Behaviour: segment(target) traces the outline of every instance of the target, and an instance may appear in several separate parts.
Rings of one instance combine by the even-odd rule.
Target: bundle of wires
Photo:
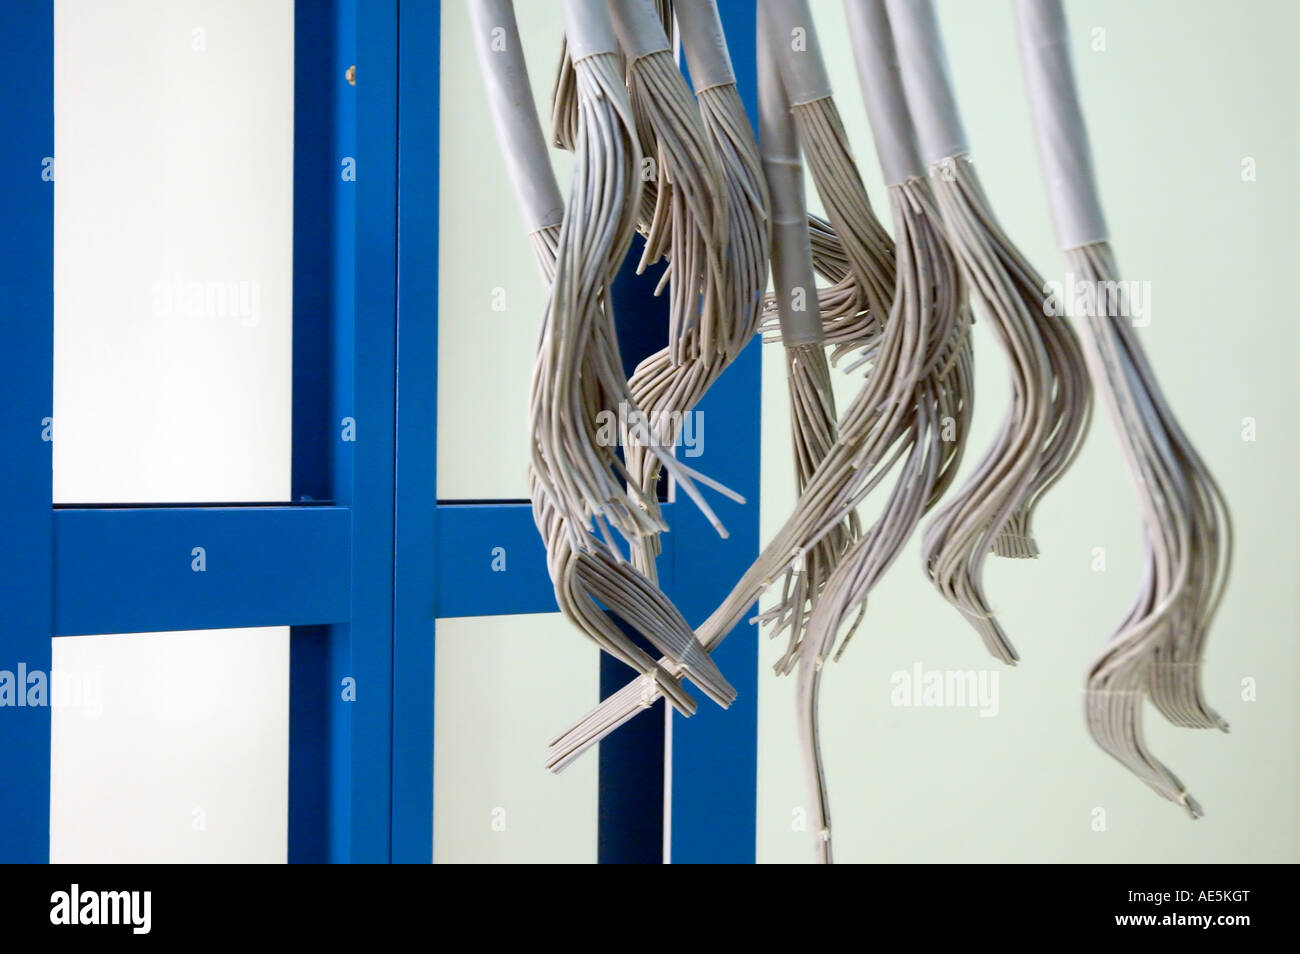
[[[837,345],[836,354],[862,348],[878,337],[890,306],[895,279],[893,242],[874,214],[861,179],[833,93],[807,0],[760,0],[760,15],[769,19],[775,68],[779,71],[809,170],[826,211],[826,220],[811,215],[815,266],[834,284],[819,296],[829,343]]]
[[[846,0],[845,7],[864,99],[893,210],[897,252],[897,275],[891,308],[879,341],[869,352],[870,368],[862,398],[854,410],[869,412],[864,458],[878,447],[890,447],[899,478],[876,520],[842,559],[826,585],[811,618],[799,662],[797,699],[801,739],[809,785],[818,860],[828,863],[832,860],[829,802],[817,730],[817,702],[823,665],[833,652],[837,634],[856,611],[860,619],[870,590],[896,559],[929,508],[935,504],[956,476],[972,406],[972,358],[966,297],[960,270],[944,235],[905,102],[883,0]],[[842,653],[851,630],[834,656]]]
[[[879,557],[907,537],[899,513],[919,499],[921,508],[930,506],[954,474],[969,414],[970,356],[959,277],[944,252],[921,237],[925,262],[948,261],[948,273],[925,277],[925,288],[944,283],[933,306],[918,303],[927,293],[917,289],[906,306],[929,317],[936,308],[941,314],[923,334],[905,319],[894,323],[882,350],[868,354],[874,366],[857,397],[835,425],[828,373],[814,378],[792,361],[791,393],[796,429],[796,461],[802,459],[802,492],[791,515],[719,607],[696,631],[702,645],[711,650],[744,618],[753,602],[780,578],[786,579],[776,606],[760,617],[775,633],[791,632],[790,646],[776,666],[779,673],[795,669],[820,594],[858,536],[855,510],[903,459],[906,487],[868,535],[876,542],[858,551],[857,568],[867,567],[867,588],[893,556]],[[836,233],[824,228],[819,239],[810,236],[800,181],[799,140],[778,68],[760,68],[765,135],[763,149],[774,209],[773,272],[786,352],[824,362],[809,248],[818,240],[833,249]],[[553,742],[547,762],[556,771],[659,698],[656,683],[642,677],[615,693]],[[776,57],[787,27],[760,4],[760,61]],[[926,403],[919,418],[909,410],[917,404],[917,381],[941,378],[936,406]],[[809,739],[813,732],[814,699],[802,706]],[[931,453],[936,425],[949,437],[937,454]],[[912,228],[917,235],[935,235],[934,227],[917,222]],[[912,377],[893,381],[899,363],[907,363]],[[822,624],[833,633],[841,616],[834,613]],[[820,432],[831,441],[818,448],[809,440]],[[804,20],[804,39],[815,44],[810,21]],[[935,221],[932,206],[915,214]],[[909,269],[926,267],[919,259],[909,259]],[[823,647],[809,649],[815,659]]]
[[[887,0],[888,17],[899,57],[904,90],[949,241],[955,249],[978,313],[985,317],[1007,355],[1013,395],[997,437],[967,481],[948,499],[923,533],[923,556],[927,573],[942,595],[972,624],[993,656],[1010,664],[1019,658],[988,602],[983,589],[983,568],[989,551],[1008,556],[1034,556],[1039,551],[1030,533],[1032,511],[1045,492],[1059,479],[1076,456],[1090,416],[1091,394],[1081,347],[1074,331],[1066,322],[1047,316],[1045,283],[999,227],[971,161],[951,84],[932,0]]]
[[[635,402],[648,415],[650,438],[663,446],[674,446],[683,421],[737,353],[765,272],[767,213],[765,192],[742,193],[753,181],[754,159],[743,139],[748,127],[731,77],[730,92],[709,98],[719,107],[714,113],[698,107],[679,70],[666,31],[650,0],[624,0],[609,6],[626,64],[627,84],[641,148],[654,151],[653,178],[643,187],[638,226],[646,238],[639,271],[665,257],[670,261],[660,285],[670,291],[668,340],[664,348],[639,363],[629,382]],[[628,469],[638,481],[646,499],[658,504],[659,458],[635,442],[625,448]],[[635,558],[638,570],[653,578],[659,547],[657,535],[636,541]],[[691,6],[706,29],[710,20],[717,21],[716,7]],[[732,239],[741,241],[739,267],[728,267]],[[699,57],[700,34],[690,31],[690,44]],[[713,63],[714,72],[731,71],[723,49],[725,63]],[[719,148],[730,162],[720,162]],[[732,212],[740,220],[732,227]]]
[[[1091,371],[1103,399],[1137,495],[1142,520],[1146,570],[1136,599],[1087,673],[1085,708],[1089,730],[1099,745],[1160,795],[1184,806],[1193,818],[1202,811],[1180,780],[1147,749],[1142,728],[1143,699],[1149,697],[1159,712],[1177,727],[1228,729],[1227,723],[1206,703],[1201,682],[1201,664],[1209,627],[1226,587],[1231,558],[1231,522],[1222,493],[1172,413],[1131,324],[1100,201],[1088,137],[1070,59],[1065,16],[1059,0],[1015,0],[1025,82],[1059,244],[1076,282],[1097,292],[1085,298],[1084,323]]]
[[[770,62],[758,71],[765,85],[761,99],[766,133],[763,143],[763,168],[772,203],[772,251],[773,273],[785,347],[792,408],[797,482],[806,491],[837,439],[836,415],[816,298],[797,139],[776,66]],[[795,531],[782,534],[760,556],[724,604],[701,626],[701,642],[713,646],[743,618],[757,597],[779,574],[786,576],[781,601],[767,618],[777,633],[789,629],[792,641],[783,668],[792,666],[804,624],[822,584],[851,539],[851,507],[841,507],[821,534],[819,519],[837,499],[823,492],[817,501],[822,507],[791,518]],[[547,764],[557,771],[659,697],[656,685],[648,679],[631,683],[553,742]],[[760,61],[771,59],[769,49],[759,40]],[[842,458],[837,473],[845,473],[846,465]],[[824,477],[819,488],[834,482]]]
[[[716,0],[676,0],[673,8],[692,83],[707,134],[721,166],[729,230],[723,257],[724,277],[719,315],[724,329],[719,335],[728,362],[734,359],[756,334],[761,315],[760,300],[767,283],[770,246],[770,201],[756,139],[738,89]]]
[[[551,119],[552,141],[555,146],[572,152],[576,140],[577,118],[576,79],[568,38],[564,37],[561,42],[560,56],[553,85],[551,100]],[[654,8],[666,35],[672,36],[674,13],[672,0],[652,0]]]
[[[618,483],[609,488],[618,458],[592,434],[599,411],[629,399],[608,312],[608,284],[630,240],[639,152],[618,75],[614,36],[602,2],[576,0],[566,3],[566,20],[573,38],[580,103],[574,183],[567,203],[560,199],[537,121],[511,3],[507,0],[470,0],[471,21],[496,129],[542,272],[553,285],[540,337],[533,383],[534,443],[530,475],[535,522],[547,545],[549,569],[561,611],[602,648],[642,673],[663,676],[672,705],[689,714],[695,710],[690,696],[608,616],[601,603],[643,636],[718,703],[727,706],[736,696],[669,599],[621,556],[609,525],[629,536],[645,530],[634,519],[649,512],[624,496]],[[691,477],[670,459],[666,465],[688,487]],[[604,498],[589,489],[604,479]],[[593,534],[592,518],[602,532]]]
[[[789,85],[783,81],[781,66],[787,32],[766,1],[759,6],[757,62],[759,82],[760,136],[764,170],[773,201],[772,281],[786,360],[797,493],[802,495],[840,436],[816,288],[804,190],[800,139],[794,118]],[[859,532],[856,517],[851,513],[809,548],[797,547],[786,573],[782,594],[775,607],[760,615],[758,622],[769,625],[771,637],[789,631],[788,648],[776,667],[779,673],[789,673],[799,652],[805,626],[826,580]],[[815,56],[817,47],[814,33],[808,39]]]

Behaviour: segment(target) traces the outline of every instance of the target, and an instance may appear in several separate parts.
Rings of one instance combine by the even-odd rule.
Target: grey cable
[[[1011,664],[1019,658],[985,596],[982,579],[986,555],[1033,556],[1038,550],[1029,533],[1032,509],[1075,458],[1090,416],[1091,396],[1082,351],[1072,327],[1045,314],[1046,285],[998,225],[965,146],[932,0],[886,0],[891,29],[898,51],[905,94],[949,240],[955,249],[978,313],[984,316],[1007,356],[1013,394],[998,435],[969,478],[943,506],[922,534],[925,571],[945,598],[972,624],[994,657]]]
[[[1200,806],[1173,772],[1148,751],[1142,728],[1143,699],[1147,697],[1174,726],[1228,729],[1227,723],[1206,703],[1202,686],[1202,661],[1209,629],[1226,587],[1231,563],[1232,527],[1224,496],[1172,413],[1131,323],[1102,211],[1087,133],[1070,58],[1066,20],[1059,0],[1017,0],[1015,5],[1022,62],[1042,168],[1060,244],[1074,279],[1098,291],[1083,318],[1090,369],[1109,414],[1137,495],[1144,530],[1145,572],[1135,601],[1089,669],[1084,697],[1088,729],[1099,745],[1163,797],[1183,805],[1193,818],[1201,814]]]

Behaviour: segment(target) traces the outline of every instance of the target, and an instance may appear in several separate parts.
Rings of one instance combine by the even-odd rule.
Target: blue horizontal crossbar
[[[545,549],[534,524],[529,502],[462,503],[442,502],[437,507],[437,602],[435,615],[441,618],[558,612],[547,569]],[[662,575],[671,569],[671,560],[661,560],[661,585],[671,585]],[[665,554],[670,552],[673,537],[670,533],[661,539]],[[664,516],[671,523],[674,504],[663,505]]]
[[[547,570],[545,551],[533,521],[531,504],[523,503],[439,503],[437,510],[438,545],[437,550],[436,617],[450,617],[557,612],[557,606]]]
[[[316,625],[347,622],[350,617],[348,550],[352,541],[349,508],[328,506],[226,506],[220,507],[125,507],[57,509],[54,513],[55,541],[54,633],[59,636],[279,625]],[[442,618],[557,612],[546,566],[546,556],[527,502],[508,503],[442,503],[438,505],[437,616]]]
[[[348,508],[277,506],[269,507],[217,507],[60,509],[54,511],[55,549],[54,634],[58,636],[284,625],[308,625],[346,622],[350,614],[349,577],[351,518]]]

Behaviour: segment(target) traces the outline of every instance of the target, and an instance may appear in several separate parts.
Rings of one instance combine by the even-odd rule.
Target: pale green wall
[[[439,309],[439,368],[438,497],[442,498],[515,499],[527,497],[527,398],[539,318],[545,303],[545,292],[497,146],[469,28],[466,0],[442,0]],[[526,0],[514,4],[543,130],[549,135],[549,100],[563,33],[561,4]],[[567,193],[571,160],[567,151],[550,150],[562,192]]]
[[[599,699],[598,649],[576,633],[558,613],[440,620],[437,625],[435,708],[435,858],[444,863],[544,862],[587,863],[596,861],[597,763],[595,757],[581,759],[557,777],[544,769],[546,746],[557,733],[587,712]]]
[[[922,577],[915,541],[873,594],[864,630],[824,679],[823,721],[839,860],[1293,861],[1300,859],[1298,724],[1296,445],[1284,429],[1298,399],[1288,289],[1296,243],[1294,53],[1300,10],[1285,0],[1230,3],[1225,0],[1082,0],[1068,3],[1078,71],[1115,247],[1127,278],[1152,282],[1152,323],[1141,333],[1168,397],[1229,497],[1240,541],[1234,577],[1206,659],[1206,692],[1232,725],[1231,735],[1170,729],[1153,713],[1147,723],[1152,748],[1187,782],[1208,813],[1195,824],[1132,778],[1088,739],[1080,713],[1083,671],[1136,592],[1140,553],[1134,501],[1104,415],[1098,415],[1082,456],[1037,513],[1040,561],[990,561],[987,591],[1024,659],[1014,671],[1002,668]],[[440,496],[523,497],[523,410],[541,291],[487,119],[460,0],[444,2]],[[998,0],[939,0],[942,22],[974,157],[1001,222],[1048,279],[1064,276],[1052,238],[1023,95],[1009,3]],[[768,674],[778,647],[765,643],[760,693],[759,860],[809,860],[809,834],[791,829],[805,798],[793,732],[791,685]],[[999,671],[999,713],[983,719],[974,710],[891,707],[891,674],[920,662],[925,668]],[[783,361],[773,349],[764,357],[762,533],[770,537],[793,500]],[[837,0],[812,0],[836,91],[874,203],[888,214]],[[979,396],[969,467],[991,437],[1007,393],[1003,359],[983,326],[976,327]],[[540,106],[545,107],[558,47],[558,4],[517,2]],[[439,773],[506,772],[490,737],[440,754]],[[492,688],[523,707],[544,704],[548,691],[525,666],[492,678]],[[437,826],[460,850],[485,844],[457,826],[481,823],[475,806],[442,799],[440,808],[461,807]],[[463,716],[485,685],[447,679],[440,645],[439,715],[447,705]],[[546,784],[540,754],[510,748],[512,792]],[[584,794],[559,829],[594,831],[594,803]],[[542,857],[570,839],[539,830],[535,844],[516,839],[514,852]],[[490,310],[492,288],[506,289],[507,311]],[[1258,702],[1242,701],[1241,680],[1258,682]],[[1258,181],[1242,182],[1241,162],[1256,159]],[[1241,440],[1246,416],[1257,420],[1258,440]],[[1090,50],[1093,28],[1105,29],[1105,52]],[[1091,570],[1095,547],[1105,547],[1106,572]],[[1092,831],[1095,808],[1106,810],[1106,832]],[[451,652],[474,652],[466,631]]]

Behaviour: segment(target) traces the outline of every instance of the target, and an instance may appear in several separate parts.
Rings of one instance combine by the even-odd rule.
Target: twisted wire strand
[[[641,360],[628,383],[635,402],[645,415],[644,436],[652,446],[634,435],[624,443],[626,465],[647,507],[658,516],[657,486],[663,469],[661,448],[674,448],[686,418],[751,335],[757,318],[757,299],[766,281],[768,238],[767,195],[753,133],[734,84],[703,90],[697,103],[679,72],[673,54],[666,49],[633,58],[625,74],[640,144],[654,156],[654,175],[642,186],[637,229],[647,238],[638,271],[663,258],[669,261],[658,291],[669,288],[669,330],[667,347]],[[657,532],[632,539],[632,559],[640,571],[654,579],[660,544]],[[655,4],[667,44],[673,21],[671,4],[661,0]],[[557,86],[557,114],[566,115],[572,110],[558,100],[569,94],[562,70]],[[683,466],[681,470],[738,501],[744,499]]]
[[[1077,363],[1069,358],[1073,332],[1062,322],[1051,324],[1050,347],[1045,338],[1044,285],[1038,281],[1033,295],[1025,263],[996,223],[969,157],[958,156],[932,166],[930,178],[948,238],[955,250],[977,311],[984,317],[1006,355],[1011,376],[1012,397],[995,440],[978,463],[975,471],[936,514],[922,534],[925,571],[943,597],[971,623],[993,656],[1011,665],[1019,658],[986,599],[982,581],[984,564],[1000,532],[1053,482],[1075,455],[1090,413],[1090,390],[1080,357]]]
[[[895,283],[894,242],[874,214],[850,147],[848,137],[833,96],[827,96],[809,103],[797,104],[792,109],[801,142],[805,144],[807,162],[831,227],[849,265],[847,277],[853,279],[838,290],[845,299],[842,305],[831,295],[832,328],[828,339],[836,343],[835,359],[878,337],[890,309]]]
[[[665,596],[622,561],[612,543],[596,539],[587,529],[568,525],[530,467],[529,477],[535,522],[548,547],[548,567],[561,611],[592,639],[616,657],[643,671],[655,672],[657,664],[634,647],[595,601],[600,601],[646,635],[655,649],[691,668],[701,667],[705,691],[725,704],[734,698],[734,690],[722,680],[695,640],[689,627]],[[540,128],[529,99],[521,95],[529,86],[513,5],[507,0],[471,0],[469,11],[480,68],[487,88],[489,109],[501,148],[511,152],[507,166],[544,284],[549,287],[556,273],[564,209],[560,193],[544,149]],[[683,711],[694,711],[694,701],[675,684],[665,687],[671,703]],[[549,311],[543,321],[538,350],[541,355],[549,331]],[[505,46],[495,43],[504,31]],[[608,529],[602,522],[601,530],[608,538]],[[576,538],[582,549],[571,547]]]
[[[1168,721],[1179,727],[1228,729],[1227,723],[1206,701],[1202,683],[1202,663],[1208,632],[1227,585],[1232,551],[1232,524],[1222,492],[1174,417],[1120,299],[1116,314],[1095,306],[1083,321],[1088,358],[1134,485],[1143,525],[1145,569],[1136,599],[1089,669],[1085,687],[1085,718],[1094,740],[1162,797],[1183,805],[1193,818],[1203,812],[1179,778],[1147,749],[1142,728],[1142,702],[1147,697]],[[1109,243],[1098,243],[1067,251],[1066,262],[1073,273],[1097,288],[1123,288]]]
[[[632,538],[662,527],[657,516],[619,476],[627,476],[611,447],[598,439],[595,426],[601,412],[632,404],[614,336],[608,288],[635,228],[639,151],[615,55],[587,56],[574,65],[580,107],[573,182],[559,234],[534,238],[534,247],[543,255],[542,270],[554,279],[539,342],[532,387],[533,450],[531,462],[535,522],[548,546],[548,565],[562,611],[606,651],[644,673],[663,680],[667,671],[629,640],[594,600],[605,602],[660,650],[690,668],[702,691],[726,705],[735,695],[676,611],[653,583],[631,569],[619,554],[609,527]],[[688,712],[694,705],[679,687],[668,694],[677,707]],[[666,466],[690,489],[690,475],[670,461]]]
[[[812,145],[803,139],[789,89],[780,73],[785,39],[774,11],[763,4],[758,11],[759,106],[762,162],[773,205],[772,272],[786,364],[796,493],[802,495],[841,439],[821,317],[817,309],[816,282],[803,181],[804,165],[813,163]],[[778,602],[755,620],[773,638],[788,632],[788,649],[776,667],[778,673],[787,672],[798,654],[805,628],[827,579],[860,530],[856,515],[850,512],[825,528],[827,532],[808,546],[759,556],[760,562],[782,566],[783,583]],[[815,41],[810,48],[817,56]]]
[[[638,228],[647,237],[637,273],[665,257],[670,261],[664,276],[669,295],[668,345],[639,364],[628,383],[635,401],[648,416],[648,439],[662,447],[674,447],[683,421],[728,363],[729,328],[723,315],[728,277],[724,262],[731,233],[729,204],[717,201],[726,192],[723,169],[703,117],[669,50],[661,50],[636,58],[627,66],[627,86],[642,148],[654,151],[656,178],[642,189]],[[627,467],[650,505],[658,510],[659,460],[653,449],[633,440],[625,449]],[[633,542],[634,561],[641,572],[654,578],[660,545],[657,535],[647,535]]]
[[[1047,287],[1041,275],[1010,240],[1004,237],[994,247],[1017,293],[1035,319],[1042,337],[1051,371],[1051,424],[1036,471],[1024,498],[993,542],[993,554],[1010,558],[1036,558],[1040,553],[1032,532],[1033,509],[1052,486],[1056,484],[1077,457],[1091,419],[1091,386],[1079,336],[1067,319],[1048,307]],[[993,215],[990,204],[977,177],[972,176],[971,187],[980,196],[977,208],[988,231],[1001,235],[1002,231]]]
[[[895,560],[923,517],[955,475],[969,422],[970,352],[969,321],[960,271],[938,224],[938,212],[925,179],[915,178],[889,188],[897,241],[897,282],[892,305],[868,380],[866,403],[887,409],[883,432],[900,450],[891,461],[898,479],[876,520],[845,554],[826,583],[810,619],[798,661],[796,696],[802,754],[812,797],[812,820],[818,861],[832,861],[831,820],[824,759],[819,742],[817,710],[822,668],[829,658],[839,658],[863,619],[870,590]],[[857,616],[836,652],[836,636],[853,616]]]

